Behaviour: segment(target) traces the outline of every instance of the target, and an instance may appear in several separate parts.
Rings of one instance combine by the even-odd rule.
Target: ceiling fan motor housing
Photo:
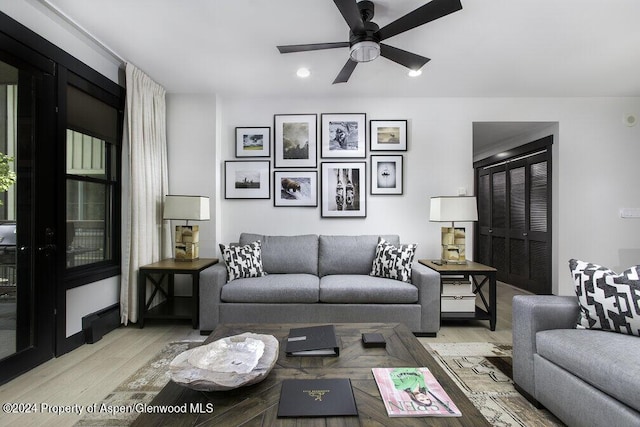
[[[364,0],[357,3],[364,25],[364,31],[356,33],[349,31],[350,56],[353,61],[360,62],[368,62],[377,58],[380,54],[380,38],[377,34],[379,26],[370,20],[374,17],[374,3],[368,0]]]

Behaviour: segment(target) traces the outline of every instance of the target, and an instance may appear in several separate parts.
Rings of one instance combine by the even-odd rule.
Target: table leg
[[[497,304],[496,273],[490,273],[490,281],[489,286],[490,296],[489,294],[490,300],[490,305],[491,309],[490,314],[490,328],[492,332],[496,330],[497,308]]]
[[[198,329],[199,323],[199,282],[200,272],[197,272],[192,275],[192,321],[193,329]]]
[[[138,279],[138,319],[139,327],[143,329],[144,323],[144,318],[146,307],[146,276],[143,270],[139,268]]]

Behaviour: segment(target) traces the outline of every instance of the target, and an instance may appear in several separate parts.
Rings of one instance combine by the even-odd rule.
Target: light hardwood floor
[[[65,355],[47,362],[6,384],[0,387],[0,403],[33,403],[40,413],[32,414],[7,414],[3,412],[0,416],[0,426],[71,426],[83,417],[72,413],[63,414],[41,413],[45,404],[60,407],[64,406],[85,408],[100,401],[109,393],[162,349],[170,341],[205,339],[188,324],[172,324],[148,322],[142,330],[134,325],[120,328],[108,334],[95,344],[87,344]],[[511,301],[514,295],[526,293],[506,284],[498,283],[497,290],[498,307],[496,332],[489,330],[487,321],[457,322],[443,325],[436,338],[418,338],[422,342],[491,342],[510,343],[512,339],[511,328]]]

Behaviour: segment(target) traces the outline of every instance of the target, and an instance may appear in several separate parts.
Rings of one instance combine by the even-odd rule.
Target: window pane
[[[67,179],[67,267],[74,267],[110,259],[112,258],[111,248],[107,244],[107,235],[108,225],[106,219],[110,218],[106,201],[109,190],[108,185]]]
[[[67,147],[66,152],[67,156],[66,165],[67,174],[84,176],[102,179],[106,179],[106,142],[102,140],[68,129],[67,130]]]

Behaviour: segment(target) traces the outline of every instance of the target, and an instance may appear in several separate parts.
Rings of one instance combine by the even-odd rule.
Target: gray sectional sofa
[[[513,378],[517,388],[531,400],[544,406],[569,426],[640,426],[640,337],[607,331],[586,329],[576,329],[579,313],[578,298],[568,296],[544,296],[520,295],[513,298]]]
[[[404,322],[414,333],[435,336],[440,326],[440,278],[438,273],[414,261],[411,283],[370,276],[378,235],[345,236],[311,235],[287,236],[270,236],[242,233],[237,244],[244,245],[260,240],[262,248],[262,263],[267,276],[236,279],[229,282],[224,261],[202,271],[200,278],[200,322],[201,334],[212,330],[220,323],[282,323],[398,322]],[[400,244],[398,235],[381,236],[393,245]]]

